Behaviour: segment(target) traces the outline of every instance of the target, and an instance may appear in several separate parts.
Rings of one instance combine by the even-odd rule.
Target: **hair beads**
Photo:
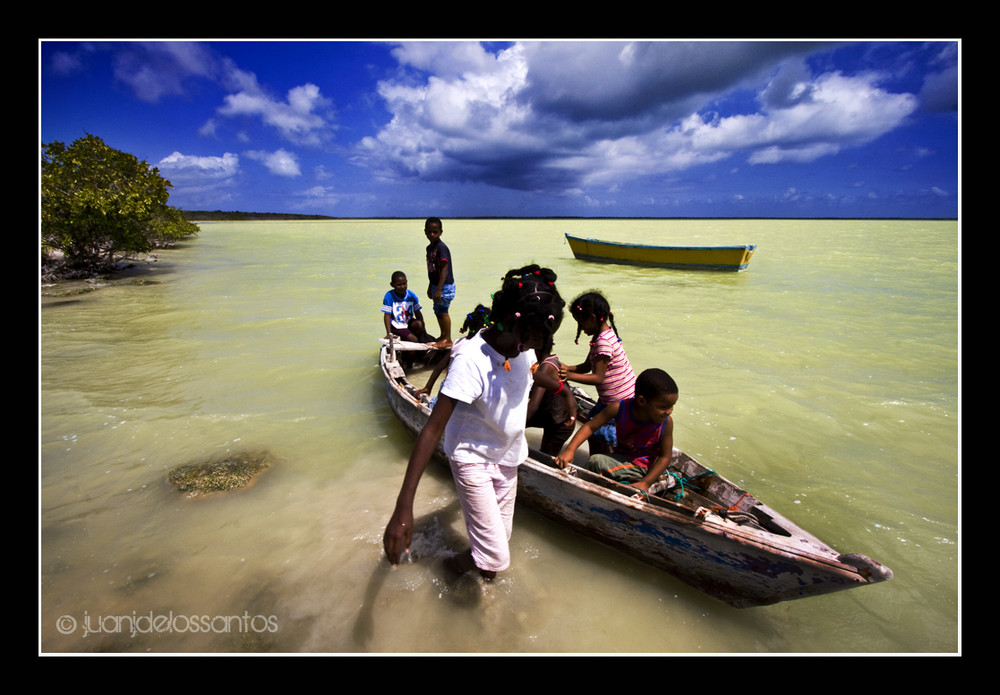
[[[505,325],[509,328],[516,324],[520,326],[522,335],[532,332],[540,332],[543,338],[549,338],[558,328],[561,323],[565,304],[555,286],[556,274],[551,269],[541,268],[535,264],[518,269],[511,270],[504,276],[501,290],[494,293],[492,309],[490,313],[491,319],[501,331]]]
[[[467,314],[466,319],[460,331],[462,333],[468,332],[470,337],[486,326],[490,324],[490,313],[486,306],[479,304],[473,311]]]
[[[607,320],[619,341],[621,342],[608,301],[600,292],[588,292],[578,297],[573,303],[571,314],[578,323],[575,341],[578,345],[582,327],[579,323],[591,316],[597,317],[601,325]]]

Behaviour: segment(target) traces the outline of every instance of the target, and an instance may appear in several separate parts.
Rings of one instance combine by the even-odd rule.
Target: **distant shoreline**
[[[552,216],[530,217],[500,216],[464,216],[460,215],[449,219],[491,220],[495,219],[522,220],[660,220],[664,221],[679,220],[797,220],[876,220],[899,221],[957,221],[958,217],[934,217],[928,218],[916,217],[912,218],[906,217],[623,217],[601,216],[588,217],[578,216]],[[396,217],[390,216],[368,217],[341,217],[318,215],[286,213],[227,211],[195,211],[181,210],[184,218],[191,222],[210,221],[265,220],[273,221],[288,220],[316,220],[323,221],[346,220],[370,220],[419,219],[415,217]]]
[[[181,210],[183,217],[190,222],[203,221],[209,221],[252,220],[334,220],[339,218],[320,215],[310,215],[279,213],[266,213],[231,211],[195,211]]]

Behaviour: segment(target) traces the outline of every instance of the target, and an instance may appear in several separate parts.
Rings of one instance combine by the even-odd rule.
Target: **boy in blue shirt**
[[[424,324],[419,301],[415,293],[409,290],[406,275],[401,271],[395,271],[391,277],[391,290],[384,295],[382,309],[387,340],[393,335],[412,342],[423,342],[425,335]]]

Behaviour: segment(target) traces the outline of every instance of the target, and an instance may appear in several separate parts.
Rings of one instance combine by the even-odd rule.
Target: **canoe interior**
[[[566,238],[576,259],[607,263],[616,263],[684,270],[741,271],[746,269],[757,245],[713,246],[709,247],[689,246],[663,246],[621,243],[576,237],[566,234]]]
[[[517,502],[550,519],[646,563],[666,571],[716,599],[736,608],[766,605],[880,582],[892,578],[892,570],[859,554],[842,555],[741,488],[676,448],[664,479],[674,486],[645,498],[631,488],[574,465],[565,470],[557,469],[551,457],[534,450],[519,470]],[[427,396],[417,397],[417,390],[388,346],[382,346],[380,361],[391,407],[408,430],[419,434],[431,412]],[[582,414],[594,403],[585,392],[574,388]],[[578,452],[577,465],[587,459]],[[439,444],[438,455],[444,457]]]
[[[392,341],[392,346],[394,350],[402,352],[428,352],[438,350],[433,344],[403,340],[395,337]],[[381,345],[385,346],[389,346],[389,340],[383,337],[380,341]]]

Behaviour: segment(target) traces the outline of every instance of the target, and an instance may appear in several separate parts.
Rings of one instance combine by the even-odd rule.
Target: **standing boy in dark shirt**
[[[440,337],[435,347],[448,347],[452,346],[451,333],[451,322],[449,312],[450,304],[455,296],[455,284],[452,258],[449,248],[440,240],[443,230],[441,219],[432,216],[425,221],[425,235],[430,243],[426,249],[426,258],[429,281],[428,297],[433,301],[433,309],[440,327]]]

